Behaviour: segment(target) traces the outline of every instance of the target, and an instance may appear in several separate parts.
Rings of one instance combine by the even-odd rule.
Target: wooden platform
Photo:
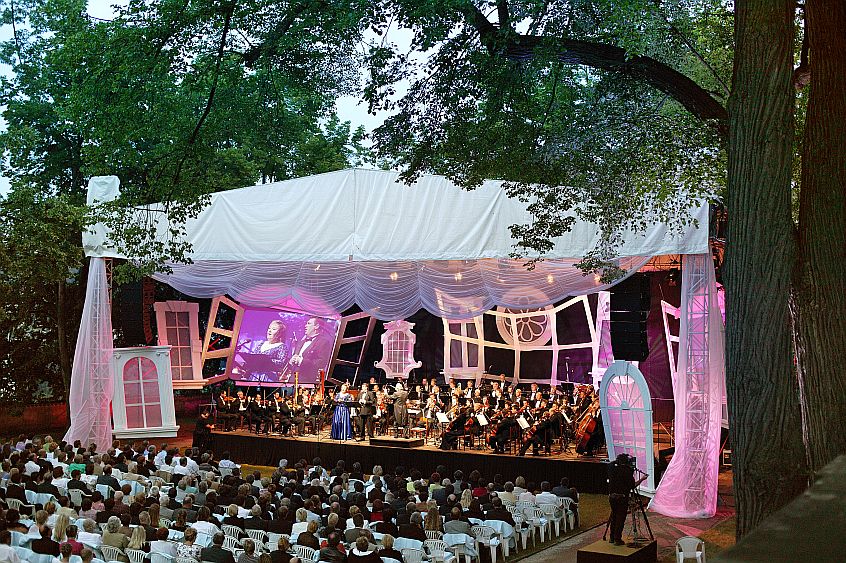
[[[577,563],[652,563],[657,561],[657,541],[653,540],[638,548],[625,546],[616,546],[605,540],[601,540],[577,550]]]
[[[422,438],[397,438],[386,436],[385,437],[371,438],[368,441],[370,445],[391,447],[408,448],[413,448],[425,446],[425,440]]]
[[[521,474],[529,482],[539,483],[546,480],[556,485],[561,477],[567,476],[580,492],[603,493],[607,491],[607,469],[601,458],[587,458],[570,453],[534,457],[530,454],[524,457],[506,454],[494,454],[488,448],[445,451],[438,449],[434,440],[417,447],[397,447],[396,439],[391,439],[392,445],[363,442],[330,440],[324,434],[319,437],[311,435],[294,438],[278,436],[257,435],[243,431],[226,432],[212,431],[211,446],[218,455],[228,451],[233,458],[244,463],[276,467],[280,459],[287,459],[291,465],[300,459],[311,461],[318,456],[325,467],[333,467],[339,458],[345,460],[348,466],[358,460],[368,472],[374,465],[381,465],[385,471],[392,471],[398,466],[418,469],[425,473],[434,471],[436,466],[444,465],[450,474],[459,469],[468,474],[476,468],[489,477],[498,472],[508,481]]]

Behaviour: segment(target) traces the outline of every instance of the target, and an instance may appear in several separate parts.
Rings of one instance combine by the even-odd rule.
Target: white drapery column
[[[718,302],[713,260],[709,254],[684,256],[678,369],[674,387],[675,413],[675,453],[649,507],[664,515],[681,518],[707,518],[715,515],[717,502],[721,419],[721,409],[725,376],[724,365],[724,330]]]
[[[90,262],[85,302],[77,340],[72,370],[69,403],[70,407],[70,427],[63,439],[70,444],[79,439],[84,446],[95,442],[99,451],[106,451],[112,444],[112,430],[110,410],[114,381],[112,362],[113,338],[105,258],[91,258]]]

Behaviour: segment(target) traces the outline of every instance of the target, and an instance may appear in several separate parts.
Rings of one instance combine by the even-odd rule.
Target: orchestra
[[[487,447],[494,453],[503,454],[509,451],[517,455],[550,455],[554,445],[560,444],[561,451],[570,450],[583,455],[594,455],[603,442],[598,394],[592,385],[551,386],[534,383],[527,385],[508,384],[502,375],[498,380],[484,381],[480,385],[452,380],[442,387],[433,379],[408,386],[401,382],[380,386],[373,380],[360,386],[360,390],[351,390],[350,400],[346,400],[353,437],[359,441],[383,435],[410,436],[409,429],[414,428],[443,449],[456,449],[462,444],[466,447]],[[325,403],[323,398],[335,395],[323,386],[314,388],[298,387],[292,394],[276,389],[253,388],[246,392],[242,387],[233,395],[223,388],[213,401],[217,426],[222,431],[233,431],[240,421],[255,433],[297,436],[319,433],[327,429],[337,407],[336,402]]]

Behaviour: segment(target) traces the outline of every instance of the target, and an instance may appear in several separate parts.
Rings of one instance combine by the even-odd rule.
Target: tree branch
[[[261,56],[275,55],[276,49],[275,44],[278,39],[286,34],[297,20],[298,17],[312,7],[316,8],[322,6],[325,2],[322,0],[312,1],[306,0],[294,5],[279,22],[273,30],[268,33],[264,41],[260,45],[253,46],[244,53],[242,57],[246,66],[251,68]]]
[[[649,57],[641,56],[628,58],[625,50],[615,46],[571,39],[542,37],[526,35],[509,35],[503,38],[499,35],[496,27],[491,24],[479,9],[473,6],[468,14],[469,23],[479,32],[481,42],[493,54],[510,60],[523,61],[534,59],[538,50],[554,51],[559,62],[586,66],[620,74],[645,82],[674,99],[695,116],[711,125],[724,139],[728,132],[728,116],[726,108],[705,90],[688,77],[665,64]]]

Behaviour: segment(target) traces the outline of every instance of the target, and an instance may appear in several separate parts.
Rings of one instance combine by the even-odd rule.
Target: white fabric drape
[[[718,301],[713,261],[710,254],[684,256],[678,369],[674,387],[675,413],[675,453],[657,489],[649,508],[667,516],[681,518],[709,518],[715,514],[717,502],[722,401],[725,377],[724,348],[724,329]]]
[[[473,260],[510,257],[516,242],[508,226],[532,224],[533,218],[525,202],[509,197],[501,181],[486,181],[475,190],[464,190],[443,176],[423,175],[411,185],[402,184],[396,171],[351,169],[211,194],[210,204],[195,218],[186,222],[185,242],[191,243],[190,258],[195,261],[268,262],[359,262]],[[644,227],[619,233],[621,244],[615,250],[618,256],[648,256],[707,252],[708,205],[700,202],[689,209],[692,223],[674,228],[657,218],[644,217]],[[577,219],[569,231],[554,239],[546,258],[580,258],[596,248],[602,234],[598,225]],[[106,227],[98,224],[83,233],[83,244],[88,256],[124,257],[108,244]],[[150,206],[157,211],[139,210],[139,224],[154,221],[161,240],[167,240],[171,226],[159,206]],[[100,195],[101,200],[113,197],[112,191]],[[679,206],[690,204],[680,199]]]
[[[271,306],[293,299],[305,310],[320,314],[338,314],[355,304],[381,321],[407,318],[422,308],[437,316],[452,319],[472,318],[498,305],[511,308],[540,307],[557,302],[568,296],[591,293],[609,288],[593,275],[585,275],[576,266],[576,259],[558,259],[539,262],[533,270],[528,270],[520,260],[486,259],[482,260],[356,262],[269,262],[247,263],[220,261],[202,261],[191,264],[173,264],[170,274],[155,274],[155,278],[186,294],[196,297],[211,297],[227,294],[246,306]],[[651,257],[630,257],[618,259],[618,265],[633,274]]]
[[[113,339],[105,258],[91,258],[90,262],[85,302],[77,340],[71,379],[69,403],[70,409],[70,427],[63,439],[70,444],[79,439],[84,445],[96,443],[99,451],[106,451],[112,444],[112,430],[110,412],[114,381],[112,361]]]

